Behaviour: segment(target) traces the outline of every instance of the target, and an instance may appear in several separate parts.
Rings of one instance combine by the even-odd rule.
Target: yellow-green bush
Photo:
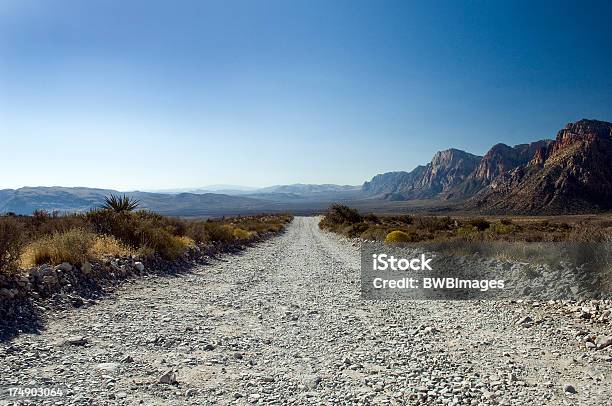
[[[194,241],[185,237],[172,235],[169,231],[162,227],[155,227],[144,225],[138,230],[141,237],[141,246],[149,247],[161,255],[163,259],[173,260],[181,257]]]
[[[508,234],[517,231],[517,229],[516,225],[512,224],[511,222],[505,221],[501,221],[498,223],[494,223],[491,228],[494,232],[498,234]]]
[[[233,234],[235,238],[239,239],[246,240],[250,239],[253,235],[253,233],[249,231],[245,230],[241,228],[234,228],[233,230]]]
[[[414,241],[416,237],[414,233],[408,233],[400,230],[396,230],[390,232],[385,239],[385,243],[390,244],[410,242]]]
[[[457,235],[461,237],[472,237],[476,235],[478,235],[479,231],[477,227],[470,225],[466,225],[457,229]]]

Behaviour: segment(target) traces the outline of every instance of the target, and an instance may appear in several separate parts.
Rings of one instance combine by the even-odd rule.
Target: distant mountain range
[[[511,147],[504,144],[496,144],[482,158],[457,149],[450,149],[436,153],[429,165],[416,167],[412,172],[391,172],[378,175],[362,185],[363,193],[382,200],[399,201],[417,199],[460,200],[462,208],[489,213],[530,214],[582,213],[612,209],[612,123],[585,119],[568,125],[558,133],[555,140],[543,140]]]
[[[367,211],[390,211],[433,210],[439,212],[457,209],[487,213],[518,214],[549,214],[594,212],[612,209],[612,123],[587,119],[569,124],[558,133],[555,140],[543,140],[512,146],[497,143],[482,157],[455,148],[437,152],[429,163],[409,172],[401,171],[378,174],[361,186],[326,184],[297,184],[255,188],[231,185],[216,185],[200,188],[124,193],[142,202],[140,207],[171,215],[192,216],[214,216],[285,211],[308,213],[324,210],[331,202],[342,202]],[[0,213],[11,212],[28,215],[37,209],[65,212],[85,211],[102,204],[105,196],[122,193],[107,189],[52,187],[23,187],[25,188],[0,190]]]
[[[295,184],[275,186],[263,189],[236,191],[225,193],[195,192],[187,193],[176,190],[163,193],[133,191],[128,193],[109,189],[99,189],[80,187],[28,187],[0,190],[0,213],[30,214],[37,209],[64,212],[83,212],[102,205],[105,197],[112,194],[125,195],[138,200],[141,208],[155,211],[164,214],[186,216],[216,216],[270,212],[293,211],[299,213],[311,213],[325,209],[333,201],[348,201],[361,194],[360,186],[316,185]]]
[[[12,212],[18,214],[29,214],[38,209],[43,209],[48,211],[71,212],[85,211],[103,205],[104,197],[113,194],[123,194],[138,200],[142,209],[154,210],[163,214],[195,216],[208,216],[257,212],[262,211],[262,206],[268,205],[274,210],[273,203],[247,197],[208,193],[201,194],[187,193],[169,194],[142,192],[128,192],[124,193],[108,189],[77,188],[61,187],[25,187],[16,190],[8,189],[0,191],[0,212]]]

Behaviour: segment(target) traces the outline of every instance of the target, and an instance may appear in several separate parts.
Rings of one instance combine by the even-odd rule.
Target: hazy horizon
[[[3,146],[1,188],[17,188],[25,185],[102,187],[125,191],[197,188],[214,183],[258,187],[295,183],[357,185],[381,172],[407,170],[428,162],[436,151],[455,147],[480,156],[499,141],[511,145],[553,137],[566,123],[584,118],[612,121],[612,78],[609,74],[612,28],[607,20],[612,4],[592,1],[588,6],[563,2],[475,2],[273,1],[262,3],[246,1],[185,1],[179,5],[160,2],[60,1],[8,1],[0,4],[0,135]]]

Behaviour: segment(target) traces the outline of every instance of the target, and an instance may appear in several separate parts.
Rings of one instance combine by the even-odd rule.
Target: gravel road
[[[601,405],[612,404],[612,347],[590,351],[580,338],[585,333],[602,334],[610,330],[610,325],[589,324],[538,303],[420,301],[376,302],[359,299],[359,249],[356,243],[319,230],[317,218],[297,217],[282,235],[179,276],[142,278],[125,283],[109,297],[92,306],[48,314],[44,331],[40,335],[22,334],[11,341],[0,343],[0,399],[8,399],[8,387],[65,387],[62,397],[35,400],[36,404],[146,405],[305,404],[570,404]],[[527,315],[533,322],[516,324]]]

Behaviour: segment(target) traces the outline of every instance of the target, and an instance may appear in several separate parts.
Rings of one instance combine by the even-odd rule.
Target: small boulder
[[[55,268],[58,270],[60,270],[64,272],[68,272],[72,270],[73,268],[73,267],[70,263],[66,262],[64,262],[62,263]]]
[[[122,359],[121,362],[124,363],[130,363],[134,362],[133,356],[132,358],[130,355],[128,355]]]
[[[3,289],[0,289],[0,299],[12,299],[14,296],[13,291],[9,289],[5,288],[1,288]]]
[[[563,390],[565,393],[576,394],[577,392],[573,385],[569,384],[565,384],[563,387]]]
[[[171,369],[170,369],[164,373],[159,379],[159,383],[163,384],[174,385],[178,383],[175,372]]]
[[[610,336],[600,336],[595,340],[595,344],[598,350],[600,350],[612,345],[612,337]]]
[[[143,272],[145,269],[145,267],[143,263],[141,262],[136,262],[135,261],[134,266],[139,272]]]

